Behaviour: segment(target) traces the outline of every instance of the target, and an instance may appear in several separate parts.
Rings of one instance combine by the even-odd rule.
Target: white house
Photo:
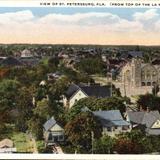
[[[84,85],[80,84],[82,85],[71,84],[66,92],[63,96],[63,101],[64,107],[69,108],[71,108],[75,103],[76,102],[83,98],[90,97],[103,98],[110,97],[111,95],[111,91],[109,87],[107,86],[93,85],[87,86],[89,85]]]
[[[45,142],[48,146],[49,145],[55,144],[55,143],[64,141],[64,129],[60,126],[62,125],[58,124],[54,118],[55,117],[51,117],[43,126],[43,130]]]
[[[110,110],[106,111],[96,111],[92,113],[100,120],[102,126],[103,132],[103,134],[106,134],[113,137],[121,133],[128,132],[132,131],[131,130],[131,124],[123,119],[123,118],[119,110]]]

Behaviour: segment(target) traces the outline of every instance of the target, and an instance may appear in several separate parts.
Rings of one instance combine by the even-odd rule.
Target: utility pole
[[[112,90],[113,92],[112,80],[112,78],[113,76],[111,71],[111,98],[113,95]]]
[[[114,69],[112,69],[111,72],[111,98],[113,95],[113,88],[112,84],[113,76]]]
[[[126,92],[125,79],[125,72],[124,75],[124,83],[123,81],[124,85],[124,95],[126,98]]]
[[[92,147],[92,155],[93,153],[93,145],[94,139],[94,135],[93,131],[91,131],[91,135]]]

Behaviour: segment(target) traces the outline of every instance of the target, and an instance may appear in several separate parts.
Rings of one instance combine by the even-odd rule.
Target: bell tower
[[[132,86],[135,87],[141,87],[141,60],[137,58],[133,58],[131,64],[131,76]]]

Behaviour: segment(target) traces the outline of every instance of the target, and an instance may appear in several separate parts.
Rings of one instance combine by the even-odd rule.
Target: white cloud
[[[156,26],[155,25],[160,17],[160,16],[157,12],[157,9],[150,9],[144,12],[138,12],[133,15],[133,19],[136,21],[141,23],[143,27],[144,30],[153,32],[158,30],[156,28]]]
[[[146,21],[156,19],[160,16],[159,15],[157,12],[157,9],[150,9],[145,12],[138,12],[133,15],[133,18],[137,21]]]
[[[156,9],[150,9],[144,12],[138,12],[133,15],[131,20],[124,19],[115,14],[107,13],[100,13],[96,12],[86,13],[78,13],[71,15],[56,14],[54,13],[50,14],[40,17],[36,17],[30,10],[26,10],[13,13],[6,13],[0,14],[0,36],[5,36],[12,37],[11,40],[16,38],[22,39],[22,37],[33,39],[42,39],[42,37],[47,40],[47,37],[51,41],[56,41],[60,42],[65,39],[68,39],[68,41],[76,41],[81,40],[85,41],[87,39],[94,41],[90,37],[95,37],[94,43],[100,42],[106,43],[105,37],[114,37],[116,41],[121,41],[119,37],[124,35],[124,41],[128,38],[139,37],[140,39],[147,34],[156,32],[157,37],[157,32],[160,27],[159,15]],[[111,41],[115,41],[113,40],[109,39]]]
[[[31,11],[27,10],[23,11],[21,11],[13,13],[14,12],[10,13],[4,13],[0,14],[0,24],[7,24],[16,23],[20,23],[20,24],[25,22],[33,20],[34,16]]]

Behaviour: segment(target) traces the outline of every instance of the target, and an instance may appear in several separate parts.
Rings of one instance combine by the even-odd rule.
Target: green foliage
[[[44,140],[38,140],[40,141],[36,141],[36,142],[38,153],[44,153],[45,151],[45,145]]]
[[[160,112],[160,97],[155,96],[152,94],[147,94],[143,95],[140,95],[137,101],[138,106],[143,108],[145,111],[147,108],[147,107],[151,110],[159,110]]]
[[[87,83],[93,81],[93,79],[91,78],[86,74],[74,71],[73,69],[65,67],[66,66],[62,65],[59,67],[59,71],[65,75],[67,78],[68,76],[68,79],[72,82],[77,83],[82,82]]]
[[[10,120],[10,114],[9,114],[11,110],[15,108],[16,102],[16,96],[17,96],[19,92],[18,90],[20,86],[19,82],[18,82],[14,80],[11,80],[5,79],[0,82],[0,120],[1,130],[3,129],[5,125],[4,123],[9,122]]]
[[[99,121],[94,116],[92,113],[88,112],[83,112],[76,116],[72,121],[68,122],[66,126],[65,127],[65,134],[67,135],[68,139],[73,145],[77,147],[78,146],[87,153],[92,151],[91,150],[92,132],[94,133],[94,138],[96,138],[100,137],[102,132],[102,128]]]
[[[58,57],[52,57],[48,59],[48,65],[50,68],[54,68],[58,67],[59,61]]]
[[[129,132],[118,135],[117,142],[115,145],[117,145],[117,147],[119,147],[121,146],[122,151],[121,149],[121,151],[117,148],[114,149],[117,150],[118,153],[122,153],[122,152],[126,154],[129,153],[133,154],[136,153],[147,153],[158,152],[160,151],[159,146],[160,142],[159,144],[160,136],[146,136],[142,131],[138,130],[131,130],[133,131]],[[125,146],[126,147],[128,146],[121,144],[122,142],[122,140],[128,141],[128,143],[123,142],[131,147],[131,146],[134,148],[129,148],[133,150],[132,151],[130,150],[131,151],[126,150]]]
[[[128,139],[118,139],[115,144],[114,150],[119,154],[137,154],[141,153],[141,151],[138,144],[137,143],[132,141]]]
[[[53,112],[52,111],[51,105],[50,107],[47,99],[42,99],[42,100],[37,102],[37,106],[33,109],[34,115],[36,115],[42,119],[46,120],[50,118],[48,117],[51,117]]]
[[[31,131],[31,132],[37,140],[42,140],[43,136],[43,125],[45,121],[36,116],[33,116],[28,122],[28,130]]]
[[[103,110],[115,110],[117,109],[121,111],[122,114],[125,110],[125,107],[123,98],[119,97],[100,98],[90,97],[85,98],[81,99],[69,110],[68,117],[69,120],[73,118],[79,113],[80,113],[82,108],[86,107],[92,111]]]
[[[55,83],[49,83],[49,88],[48,86],[49,90],[49,95],[56,97],[54,98],[58,100],[60,99],[62,94],[65,92],[68,87],[70,83],[70,79],[66,76],[61,77],[58,81],[55,81]]]
[[[105,135],[101,137],[101,138],[94,140],[93,149],[93,153],[96,154],[109,154],[113,153],[114,149],[115,141],[115,139],[109,136]]]
[[[18,112],[16,116],[13,116],[13,119],[16,125],[16,128],[20,131],[25,131],[27,128],[27,122],[32,116],[32,111],[33,107],[32,100],[32,94],[30,88],[29,88],[24,87],[19,90],[19,95],[17,96],[17,100],[16,107],[15,107],[17,111]]]
[[[94,58],[90,57],[92,58],[86,58],[80,61],[76,66],[77,69],[82,72],[89,74],[102,74],[104,71],[104,65],[100,57],[92,57]]]
[[[152,88],[152,93],[155,97],[157,94],[160,90],[159,89],[159,85],[154,85],[153,90]]]

